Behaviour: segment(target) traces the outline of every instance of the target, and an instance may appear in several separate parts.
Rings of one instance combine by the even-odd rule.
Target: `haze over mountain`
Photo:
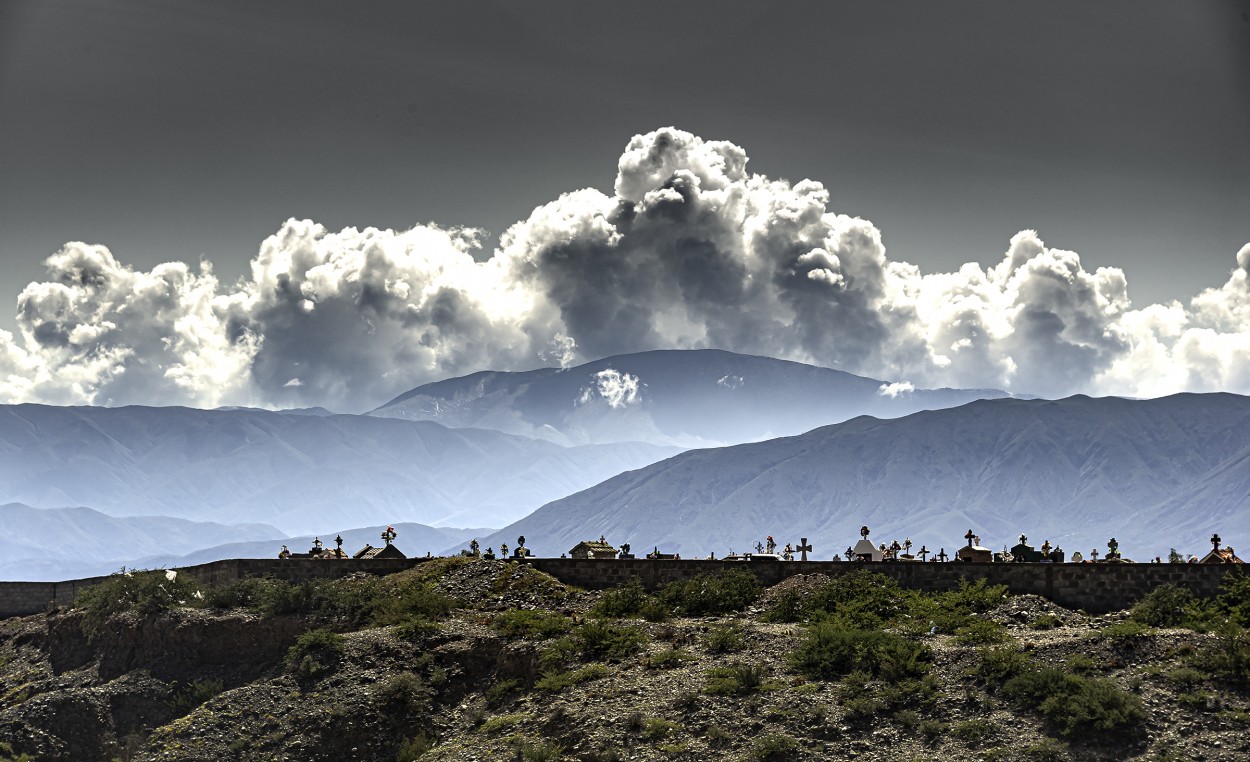
[[[1145,560],[1173,548],[1202,552],[1211,533],[1218,531],[1229,545],[1246,544],[1250,514],[1250,398],[1220,393],[1180,395],[1145,401],[1077,396],[1058,401],[1006,399],[977,401],[955,409],[921,412],[894,421],[863,417],[793,437],[719,449],[695,450],[620,476],[551,504],[484,539],[483,544],[513,543],[521,533],[538,555],[559,555],[581,540],[605,534],[615,545],[628,540],[636,552],[658,547],[688,557],[746,549],[769,533],[783,544],[808,536],[818,558],[829,558],[857,540],[860,525],[870,526],[874,542],[911,538],[916,544],[953,553],[970,527],[993,549],[1014,545],[1022,532],[1037,546],[1046,538],[1069,551],[1105,550],[1106,540],[1116,536],[1125,555]]]
[[[436,423],[353,416],[292,415],[255,410],[211,411],[181,408],[113,407],[0,406],[0,499],[46,508],[85,504],[115,517],[160,515],[226,522],[266,522],[288,534],[320,532],[326,528],[416,521],[425,524],[500,525],[524,515],[540,505],[674,453],[675,449],[637,443],[569,447],[486,430],[452,430]]]
[[[137,559],[158,554],[184,554],[209,546],[259,538],[278,538],[283,534],[274,527],[262,524],[227,525],[160,516],[142,516],[115,518],[85,507],[41,509],[18,503],[0,504],[0,525],[5,529],[0,535],[0,579],[57,580],[115,572],[124,564],[133,567]]]
[[[1007,393],[995,390],[917,389],[906,383],[890,383],[812,365],[710,349],[654,351],[608,357],[572,368],[547,368],[524,372],[485,371],[417,387],[369,413],[374,416],[435,421],[450,426],[487,428],[569,444],[644,441],[688,447],[733,444],[801,433],[816,427],[867,414],[889,419],[921,410],[957,406],[975,399],[1005,397]]]

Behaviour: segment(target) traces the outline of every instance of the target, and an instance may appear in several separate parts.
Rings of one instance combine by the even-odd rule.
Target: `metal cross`
[[[797,549],[801,554],[800,561],[807,561],[807,553],[813,550],[812,546],[809,545],[806,537],[802,537]]]

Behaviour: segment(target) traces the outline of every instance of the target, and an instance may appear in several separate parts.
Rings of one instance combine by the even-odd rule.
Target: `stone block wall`
[[[567,583],[589,589],[611,588],[636,576],[648,590],[703,573],[719,573],[730,568],[745,568],[758,575],[765,585],[772,585],[796,574],[838,575],[862,568],[889,576],[908,588],[932,591],[956,589],[962,579],[1006,586],[1011,593],[1041,595],[1064,607],[1098,613],[1126,608],[1158,586],[1168,583],[1189,589],[1200,597],[1214,595],[1225,575],[1238,568],[1230,565],[1165,564],[996,564],[797,561],[734,563],[714,560],[578,559],[530,558],[522,561]],[[381,575],[404,571],[428,558],[326,561],[306,559],[229,559],[178,569],[205,585],[224,584],[251,577],[270,577],[293,582],[342,576],[360,572]],[[104,577],[58,582],[0,582],[0,618],[40,613],[53,605],[71,604],[81,589],[99,583]]]

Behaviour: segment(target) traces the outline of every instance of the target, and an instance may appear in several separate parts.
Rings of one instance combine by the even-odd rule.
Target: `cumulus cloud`
[[[877,393],[882,396],[893,398],[908,394],[915,391],[915,387],[912,383],[904,381],[905,382],[896,382],[887,384],[883,384],[878,388]]]
[[[234,284],[219,283],[209,264],[167,263],[142,273],[125,266],[106,247],[72,242],[47,260],[48,277],[18,295],[18,335],[0,332],[0,400],[64,403],[311,406],[360,411],[421,383],[487,368],[522,369],[658,348],[719,348],[820,364],[886,380],[885,388],[903,392],[903,385],[989,387],[1053,396],[1082,392],[1150,396],[1185,390],[1250,391],[1250,243],[1238,253],[1229,280],[1189,301],[1133,307],[1123,272],[1115,268],[1086,269],[1075,252],[1047,247],[1036,231],[1020,231],[990,268],[972,262],[951,273],[924,273],[907,262],[890,260],[873,223],[831,210],[829,191],[817,181],[788,182],[750,173],[743,148],[668,128],[633,137],[619,159],[612,195],[591,188],[570,192],[537,208],[501,236],[498,248],[485,257],[480,230],[423,225],[404,231],[349,228],[336,233],[308,220],[290,220],[260,245],[247,277]],[[637,379],[620,373],[587,386],[593,397],[625,404],[637,398]]]
[[[582,389],[577,401],[579,405],[589,404],[597,399],[601,399],[614,409],[622,408],[639,401],[640,377],[609,368],[592,375],[593,383]]]
[[[744,379],[740,376],[729,374],[718,379],[717,384],[725,388],[732,390],[739,388],[744,383]]]

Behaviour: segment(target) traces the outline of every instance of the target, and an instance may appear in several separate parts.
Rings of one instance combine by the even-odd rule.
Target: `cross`
[[[760,542],[758,540],[754,547],[757,553],[762,553],[764,549],[764,545]]]
[[[926,546],[922,545],[921,549],[919,550],[917,555],[920,557],[922,562],[924,562],[927,556],[930,552],[928,551]]]
[[[1218,552],[1220,544],[1222,540],[1217,532],[1211,536],[1211,541],[1213,545],[1214,551]]]
[[[1118,549],[1118,543],[1114,537],[1113,537],[1108,541],[1109,555],[1113,555],[1117,553]]]
[[[343,543],[343,538],[339,534],[335,539],[337,549],[340,551]]]
[[[314,539],[313,547],[318,550],[323,547],[323,543],[319,540],[319,536]]]
[[[944,547],[940,549],[939,553],[936,558],[941,562],[945,562],[949,556],[944,552]]]
[[[1051,548],[1052,547],[1048,540],[1045,540],[1041,548],[1042,552],[1044,556],[1049,556]]]
[[[964,536],[968,543],[968,547],[972,547],[974,537],[975,536],[970,528]]]
[[[910,554],[910,549],[913,543],[908,537],[904,541],[903,545],[906,553]]]
[[[854,555],[852,548],[848,546],[844,553],[845,556],[848,561],[852,559]]]
[[[869,528],[866,525],[861,527],[860,533],[863,538],[867,538],[870,532]]]
[[[1019,538],[1019,541],[1021,545],[1025,545],[1027,542],[1027,537],[1026,535],[1022,533]]]
[[[803,537],[796,549],[801,553],[800,561],[807,561],[807,553],[813,549],[808,543],[807,538]]]
[[[1098,556],[1098,552],[1097,548],[1095,548],[1091,550],[1091,559],[1095,561],[1097,560]]]

